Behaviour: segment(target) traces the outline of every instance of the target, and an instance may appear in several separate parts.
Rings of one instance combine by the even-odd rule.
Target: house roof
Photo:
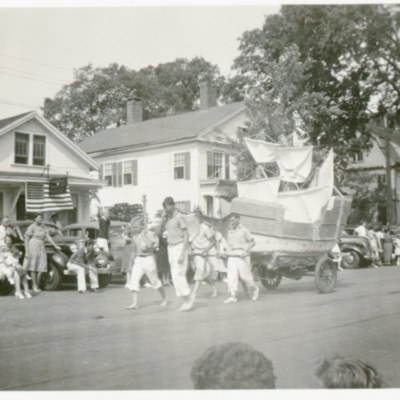
[[[400,163],[400,132],[395,130],[385,128],[370,124],[369,127],[373,136],[375,139],[379,147],[384,154],[386,153],[386,133],[389,140],[389,155],[391,164],[396,164]]]
[[[13,122],[18,120],[23,117],[31,113],[32,112],[29,112],[21,114],[11,117],[0,120],[0,129],[1,129],[6,126],[13,123]]]
[[[237,102],[226,105],[214,107],[205,110],[201,110],[148,120],[116,128],[106,129],[87,139],[80,143],[81,149],[89,153],[105,150],[162,142],[196,137],[221,124],[226,120],[245,109],[244,102]]]

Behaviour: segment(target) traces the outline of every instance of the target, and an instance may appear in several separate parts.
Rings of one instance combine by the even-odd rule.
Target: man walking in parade
[[[223,302],[226,303],[236,303],[239,278],[243,281],[250,292],[252,300],[257,300],[259,295],[259,289],[255,283],[251,268],[250,256],[249,252],[255,245],[254,239],[249,230],[240,224],[240,217],[236,214],[232,214],[229,221],[230,223],[230,228],[228,232],[227,242],[228,246],[228,263],[227,270],[228,286],[231,296]]]
[[[193,306],[193,300],[190,295],[191,293],[189,285],[186,276],[188,264],[188,252],[187,250],[189,237],[186,222],[181,214],[176,209],[174,199],[171,197],[166,197],[163,202],[165,226],[167,236],[168,248],[168,255],[171,271],[171,275],[177,296],[183,298],[183,304],[177,311],[189,311]]]

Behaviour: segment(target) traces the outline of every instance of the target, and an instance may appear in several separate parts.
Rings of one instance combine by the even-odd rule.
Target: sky
[[[195,6],[186,6],[173,4],[144,6],[122,2],[118,7],[103,6],[97,7],[81,7],[77,6],[56,8],[26,6],[14,8],[5,7],[0,3],[0,119],[34,110],[39,110],[46,97],[53,98],[60,89],[73,81],[73,70],[91,63],[95,67],[105,67],[112,63],[117,63],[134,70],[173,61],[177,58],[191,59],[198,56],[218,66],[222,74],[227,76],[235,58],[239,55],[238,47],[240,38],[245,31],[261,28],[267,15],[279,13],[280,5],[274,2],[247,6],[238,4]]]

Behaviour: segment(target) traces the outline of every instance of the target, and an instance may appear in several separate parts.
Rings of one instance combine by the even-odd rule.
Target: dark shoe
[[[93,293],[99,293],[100,291],[100,290],[96,288],[94,289],[90,289],[90,292]]]
[[[78,291],[79,294],[90,294],[90,291],[86,290],[82,291]]]

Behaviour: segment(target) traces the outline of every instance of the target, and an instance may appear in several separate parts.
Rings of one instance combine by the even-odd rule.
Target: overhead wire
[[[0,53],[0,56],[2,56],[19,60],[36,64],[50,67],[58,69],[65,70],[72,72],[73,72],[73,69],[54,65],[40,62],[35,61],[19,57],[15,56],[8,55],[3,53]]]
[[[26,77],[19,75],[13,74],[8,72],[0,71],[0,74],[4,74],[17,77],[20,78],[30,80],[37,81],[53,85],[60,86],[65,85],[61,83],[52,82],[40,79],[34,78]]]
[[[69,81],[58,78],[55,78],[43,75],[16,69],[0,65],[0,68],[16,72],[21,73],[28,75],[37,76],[43,78],[52,80],[67,84],[69,83]]]

